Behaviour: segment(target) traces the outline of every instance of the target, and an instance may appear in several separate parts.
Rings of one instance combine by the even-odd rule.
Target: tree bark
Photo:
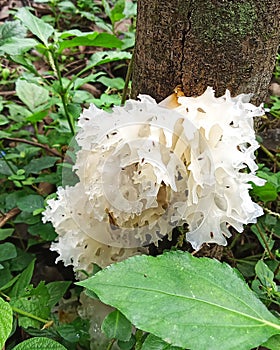
[[[207,86],[212,86],[216,91],[217,96],[223,95],[227,87],[233,96],[242,93],[253,93],[252,102],[259,103],[264,101],[272,74],[276,55],[280,40],[280,7],[279,0],[174,0],[138,0],[138,11],[132,94],[134,98],[140,93],[149,94],[159,101],[171,94],[177,85],[181,85],[184,93],[193,96],[202,94]]]

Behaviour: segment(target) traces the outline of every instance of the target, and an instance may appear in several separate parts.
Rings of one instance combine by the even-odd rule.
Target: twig
[[[260,228],[258,224],[256,224],[256,227],[263,241],[267,251],[269,255],[272,260],[276,260],[275,256],[274,256],[269,247],[267,242],[266,238]]]
[[[32,141],[24,139],[18,138],[7,137],[3,137],[3,139],[11,141],[24,143],[28,144],[42,148],[56,156],[61,157],[59,158],[64,158],[64,156],[56,150],[47,146],[47,145]]]
[[[275,216],[279,218],[280,220],[280,214],[272,211],[269,209],[265,207],[263,207],[264,211],[273,216]]]
[[[265,154],[276,164],[279,169],[280,167],[280,163],[274,155],[262,144],[260,144],[260,147]]]
[[[8,212],[3,215],[0,219],[0,227],[3,227],[7,222],[8,221],[21,212],[21,210],[17,208],[14,208],[12,209]]]
[[[5,96],[13,95],[17,92],[14,90],[10,90],[12,91],[0,91],[0,95]]]

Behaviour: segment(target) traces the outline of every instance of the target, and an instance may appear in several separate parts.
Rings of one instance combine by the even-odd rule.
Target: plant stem
[[[11,141],[24,143],[39,147],[44,149],[48,152],[52,153],[52,154],[61,158],[63,158],[65,157],[56,150],[51,148],[47,145],[32,141],[20,138],[4,137],[3,138],[3,139]]]
[[[262,238],[265,245],[267,251],[269,255],[272,260],[276,260],[274,255],[272,253],[268,245],[266,238],[263,233],[258,224],[256,224],[257,229],[261,237]]]
[[[12,310],[17,313],[24,316],[28,317],[43,323],[45,324],[49,324],[51,321],[43,319],[35,315],[25,311],[13,306],[11,306]]]
[[[67,90],[65,89],[64,88],[62,80],[62,78],[58,63],[57,59],[54,53],[51,50],[51,55],[54,65],[55,69],[55,73],[58,79],[60,87],[60,91],[59,93],[62,103],[65,115],[67,119],[71,132],[74,137],[75,134],[75,130],[73,121],[71,116],[69,113],[67,106],[66,96]]]
[[[274,155],[262,144],[260,144],[260,147],[265,154],[276,164],[279,169],[280,167],[280,163]]]
[[[110,339],[112,340],[110,341],[107,348],[105,349],[107,350],[111,350],[116,340],[117,339],[112,338],[114,339]]]
[[[121,101],[121,105],[125,105],[124,104],[126,100],[127,95],[128,87],[132,72],[134,59],[134,53],[133,53],[130,61],[128,67],[126,75],[124,88]]]

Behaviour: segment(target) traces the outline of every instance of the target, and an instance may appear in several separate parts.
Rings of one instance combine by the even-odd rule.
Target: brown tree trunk
[[[280,0],[142,0],[138,0],[137,32],[134,63],[133,84],[133,98],[140,93],[149,94],[159,101],[169,95],[177,85],[181,85],[186,95],[201,95],[208,85],[214,87],[217,96],[223,95],[227,87],[234,96],[240,93],[253,93],[253,102],[258,103],[265,99],[275,61],[276,54],[280,39]]]

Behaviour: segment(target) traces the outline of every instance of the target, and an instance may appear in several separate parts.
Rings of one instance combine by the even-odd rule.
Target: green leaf
[[[8,175],[8,176],[13,174],[12,170],[10,168],[7,164],[3,159],[0,159],[0,174],[7,175]]]
[[[49,223],[43,224],[40,220],[39,222],[35,224],[28,227],[28,231],[31,235],[35,236],[39,236],[42,240],[46,241],[50,241],[54,240],[57,236],[56,232],[55,232],[54,228],[51,223]]]
[[[17,247],[17,257],[13,259],[9,262],[9,265],[10,271],[17,272],[17,273],[24,270],[33,260],[35,258],[35,254],[30,253]]]
[[[17,253],[15,245],[11,243],[7,242],[5,243],[0,244],[0,262],[11,259],[15,258],[17,255]]]
[[[267,310],[267,309],[235,271],[229,265],[207,258],[196,258],[188,253],[178,251],[166,253],[158,257],[144,256],[136,256],[106,268],[87,280],[77,283],[97,293],[101,301],[118,309],[138,328],[155,335],[174,346],[199,350],[203,349],[212,350],[220,349],[227,350],[247,350],[257,346],[265,341],[274,334],[280,333],[280,327],[279,320]]]
[[[13,320],[13,313],[11,308],[10,305],[1,298],[0,299],[0,349],[4,348],[5,343],[11,333]]]
[[[3,23],[0,27],[0,46],[2,46],[6,41],[7,43],[10,39],[17,38],[24,38],[26,34],[26,30],[24,26],[23,27],[19,20],[15,21],[7,21]]]
[[[280,345],[280,335],[276,335],[270,338],[264,343],[261,345],[271,350],[279,350],[280,346],[279,343]]]
[[[129,340],[127,341],[122,341],[118,340],[117,344],[120,349],[121,350],[130,350],[134,349],[134,346],[136,342],[135,336],[132,333],[131,336]]]
[[[33,194],[29,194],[31,195],[27,195],[24,197],[19,199],[17,203],[18,208],[23,211],[25,211],[31,213],[35,210],[41,208],[43,208],[44,204],[44,200],[42,196]]]
[[[119,48],[122,46],[122,42],[115,36],[111,34],[107,33],[106,33],[92,32],[94,33],[87,34],[83,36],[79,36],[69,40],[64,40],[60,43],[59,44],[58,52],[60,53],[66,48],[74,47],[79,46],[98,46],[108,48]]]
[[[0,289],[1,291],[9,288],[15,283],[19,276],[13,277],[8,268],[6,268],[1,270],[0,271]]]
[[[22,56],[23,55],[18,56],[14,55],[16,56],[11,57],[11,60],[16,63],[23,66],[28,70],[34,74],[36,74],[38,73],[34,65],[33,65],[31,60],[26,57]],[[34,44],[33,47],[35,46]]]
[[[4,240],[12,235],[14,231],[14,228],[7,228],[5,229],[0,229],[0,240]]]
[[[261,201],[265,202],[274,201],[277,197],[277,191],[275,186],[269,182],[267,182],[262,186],[257,186],[253,184],[252,183],[253,192],[255,195],[259,197]]]
[[[102,330],[109,339],[117,339],[123,341],[127,341],[130,339],[132,331],[132,326],[125,316],[121,314],[118,310],[115,310],[106,316],[106,317],[103,321],[101,328]]]
[[[29,38],[13,38],[15,39],[11,39],[0,47],[0,55],[6,54],[12,56],[16,56],[21,54],[35,47],[38,43],[36,40]]]
[[[256,265],[255,268],[256,274],[263,286],[267,287],[271,287],[273,283],[274,277],[274,273],[269,268],[263,261],[264,260],[259,260]]]
[[[59,157],[47,156],[43,156],[45,157],[36,158],[31,160],[28,165],[26,165],[24,169],[25,169],[27,175],[29,175],[31,173],[35,174],[39,174],[43,169],[48,169],[52,167],[53,167],[56,162],[56,161],[60,159]]]
[[[115,5],[111,11],[110,15],[110,19],[112,23],[113,24],[118,21],[119,21],[125,17],[124,13],[125,5],[126,1],[124,0],[118,0],[115,4]]]
[[[173,346],[165,342],[161,339],[151,334],[150,333],[144,342],[142,347],[141,350],[183,350],[182,348],[176,347]]]
[[[17,297],[24,294],[25,293],[25,289],[30,283],[33,273],[34,270],[35,258],[28,266],[19,276],[17,280],[9,294],[10,297]]]
[[[125,82],[123,79],[124,78],[117,77],[119,78],[110,78],[105,76],[101,76],[97,81],[102,83],[104,85],[108,87],[113,88],[118,90],[122,90],[124,88]]]
[[[19,296],[15,298],[11,298],[10,304],[15,308],[38,317],[42,319],[48,319],[50,312],[50,307],[48,306],[49,294],[44,282],[40,282],[38,286],[34,289],[33,286],[28,286],[23,293]],[[18,320],[19,326],[26,328],[30,327],[39,328],[42,326],[42,322],[40,321],[18,312]]]
[[[16,92],[21,101],[31,110],[29,111],[35,111],[36,107],[37,107],[45,103],[49,100],[49,91],[44,88],[36,84],[28,82],[24,80],[23,80],[18,79],[16,83]]]
[[[105,51],[101,52],[97,52],[93,54],[90,58],[89,63],[90,66],[95,66],[111,62],[121,60],[131,59],[132,56],[131,53],[127,52],[106,51]]]
[[[49,37],[53,34],[54,30],[54,28],[50,25],[46,23],[41,19],[36,17],[27,10],[27,9],[23,7],[18,10],[16,17],[20,19],[27,29],[28,29],[37,37],[43,42],[45,46],[48,46],[48,41]]]
[[[5,125],[9,123],[9,121],[4,115],[0,115],[0,126]]]
[[[19,344],[12,349],[15,350],[67,350],[64,346],[57,342],[51,339],[44,337],[36,337],[27,340]]]
[[[58,301],[62,298],[71,284],[73,282],[69,281],[58,281],[56,282],[51,282],[46,285],[48,291],[50,296],[50,298],[48,302],[49,307],[51,308],[55,306]]]

